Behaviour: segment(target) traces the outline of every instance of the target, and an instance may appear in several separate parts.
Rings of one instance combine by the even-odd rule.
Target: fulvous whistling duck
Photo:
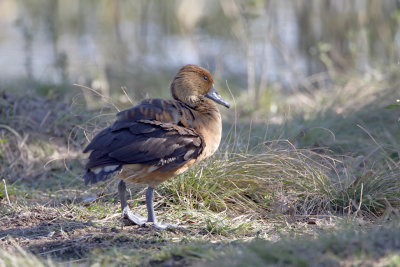
[[[117,174],[121,180],[118,185],[118,189],[123,217],[138,225],[142,225],[146,222],[152,222],[157,229],[164,229],[173,225],[157,222],[153,205],[154,188],[162,182],[170,178],[182,173],[192,165],[212,155],[218,148],[221,138],[222,126],[220,113],[214,102],[229,108],[228,102],[220,96],[214,87],[212,75],[207,70],[195,65],[184,65],[178,72],[172,82],[170,87],[173,100],[153,99],[144,100],[132,108],[119,112],[114,123],[97,134],[83,152],[85,153],[91,151],[84,176],[85,184],[94,183],[108,179]],[[126,199],[126,186],[125,181],[149,185],[146,191],[146,202],[148,217],[144,218],[130,211]]]

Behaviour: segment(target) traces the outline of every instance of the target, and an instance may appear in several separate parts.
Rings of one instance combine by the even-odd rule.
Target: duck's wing
[[[199,156],[203,150],[205,145],[202,137],[193,128],[181,126],[183,120],[187,120],[186,116],[189,111],[184,107],[173,101],[168,101],[156,99],[147,100],[136,106],[128,110],[123,111],[117,114],[117,119],[114,124],[98,133],[84,151],[85,152],[91,151],[88,162],[86,166],[87,170],[101,166],[132,164],[150,164],[159,167],[161,171],[165,171],[173,169],[183,165],[188,161]]]

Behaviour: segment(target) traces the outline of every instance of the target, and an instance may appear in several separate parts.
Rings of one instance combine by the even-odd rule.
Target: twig
[[[233,139],[234,141],[237,140],[237,116],[238,118],[237,109],[236,100],[229,86],[229,84],[227,80],[225,82],[228,90],[233,101],[234,113],[234,121],[233,125],[232,125],[228,135],[226,135],[225,143],[227,143],[228,136],[229,136],[232,129],[233,127]],[[232,146],[232,153],[234,150],[234,146]]]
[[[357,212],[356,210],[355,214],[358,215],[358,213],[360,210],[362,203],[363,189],[363,183],[361,183],[361,187],[360,198],[359,204],[357,208]]]
[[[349,200],[348,211],[348,217],[350,217],[352,204],[352,199]]]
[[[50,115],[51,114],[51,110],[50,109],[42,120],[39,126],[41,128],[44,124]]]
[[[6,198],[9,206],[12,206],[8,195],[7,187],[5,179],[3,179],[4,186]]]
[[[121,87],[121,89],[127,98],[129,102],[133,105],[134,105],[133,101],[130,97],[127,92],[127,88],[125,87]]]

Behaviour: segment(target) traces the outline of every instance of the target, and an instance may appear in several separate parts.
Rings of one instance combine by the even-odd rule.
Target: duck
[[[172,99],[168,100],[155,98],[142,100],[139,104],[117,113],[115,121],[111,125],[97,133],[82,152],[86,153],[90,152],[85,168],[84,179],[85,185],[92,184],[115,177],[119,177],[118,190],[121,205],[122,217],[137,225],[142,226],[148,222],[160,230],[177,227],[176,225],[160,222],[156,218],[153,201],[154,197],[154,189],[161,183],[182,173],[195,164],[213,155],[219,147],[222,133],[222,122],[220,112],[216,104],[229,108],[230,104],[215,90],[213,78],[208,70],[197,65],[189,64],[180,68],[172,80],[170,87]],[[147,211],[147,219],[131,211],[127,203],[126,194],[126,182],[147,185],[145,196]]]

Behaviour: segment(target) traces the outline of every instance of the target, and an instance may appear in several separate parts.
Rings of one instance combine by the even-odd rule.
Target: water
[[[331,60],[340,62],[341,68],[348,67],[364,71],[374,67],[375,62],[386,64],[399,61],[399,5],[394,1],[376,1],[372,3],[360,0],[350,4],[346,0],[336,1],[253,1],[208,0],[178,1],[93,1],[73,0],[69,1],[41,0],[36,1],[2,0],[0,4],[0,80],[0,84],[9,83],[23,79],[34,82],[57,84],[79,83],[94,86],[104,87],[106,91],[118,90],[122,85],[133,91],[155,93],[161,90],[160,86],[170,79],[181,65],[190,63],[202,65],[212,71],[222,85],[226,80],[234,86],[233,90],[246,90],[250,92],[262,89],[272,83],[279,83],[287,87],[313,74],[327,71],[325,64],[320,60],[321,53],[327,53]],[[329,44],[329,51],[320,51],[321,44]]]

